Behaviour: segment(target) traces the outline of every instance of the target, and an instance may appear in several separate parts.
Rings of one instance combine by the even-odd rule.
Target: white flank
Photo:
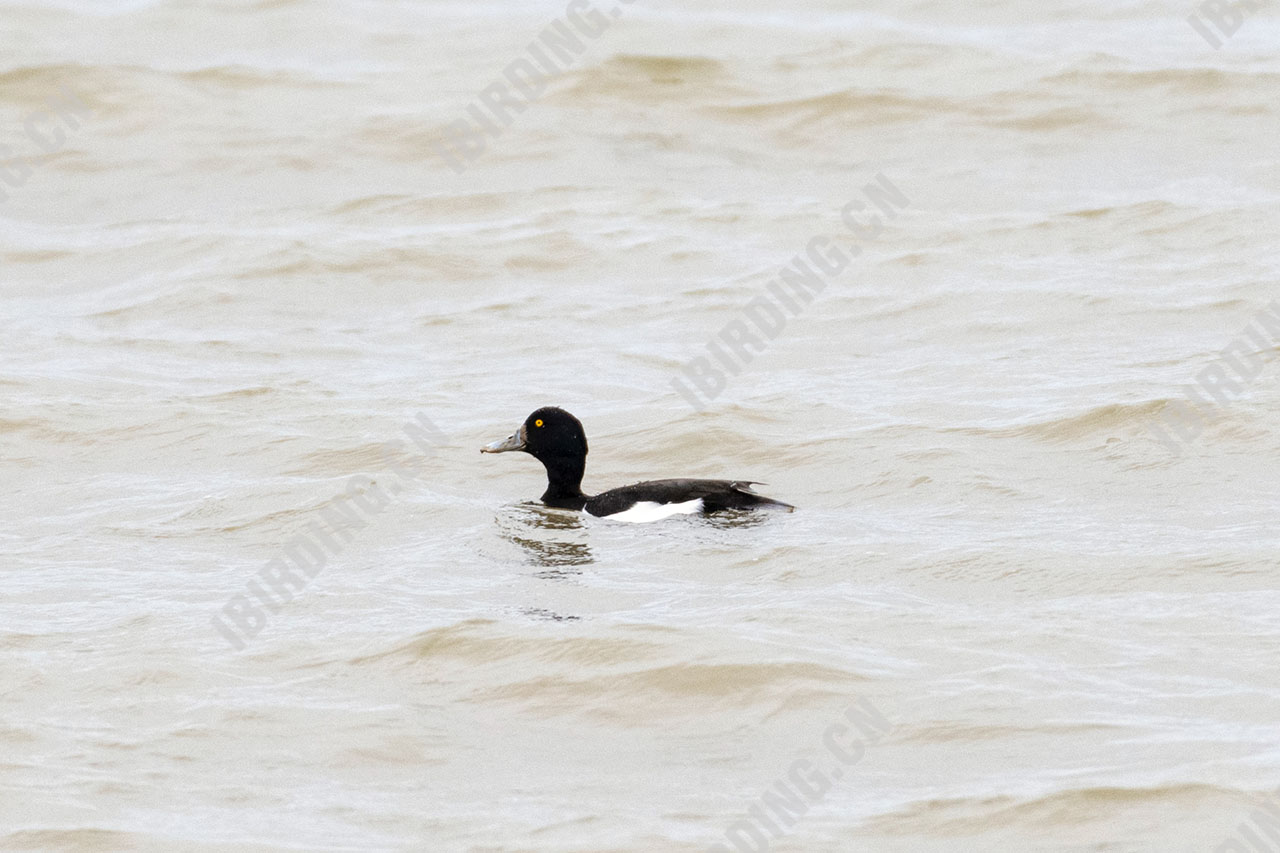
[[[656,521],[678,514],[693,514],[701,511],[703,502],[701,498],[679,503],[660,504],[656,502],[646,501],[638,502],[626,510],[603,517],[613,520],[636,523],[644,523]]]

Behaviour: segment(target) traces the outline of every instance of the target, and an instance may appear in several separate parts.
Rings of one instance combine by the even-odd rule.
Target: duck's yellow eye
[[[535,426],[538,427],[542,427],[543,425],[543,420],[538,418],[535,422]]]

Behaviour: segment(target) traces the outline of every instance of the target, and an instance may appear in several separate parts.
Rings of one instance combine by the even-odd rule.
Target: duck
[[[542,407],[531,413],[512,435],[481,447],[481,453],[525,452],[541,462],[546,469],[548,486],[540,501],[548,507],[582,511],[594,516],[629,522],[650,522],[680,514],[708,514],[725,510],[771,507],[794,511],[794,506],[757,493],[751,487],[763,483],[741,480],[682,479],[652,480],[612,489],[593,496],[584,493],[581,488],[588,448],[585,431],[579,419],[561,407]]]

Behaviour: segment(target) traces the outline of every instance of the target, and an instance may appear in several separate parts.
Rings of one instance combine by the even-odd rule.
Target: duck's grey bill
[[[523,426],[512,435],[505,439],[493,442],[481,448],[481,453],[497,453],[521,450],[525,449],[525,438]]]

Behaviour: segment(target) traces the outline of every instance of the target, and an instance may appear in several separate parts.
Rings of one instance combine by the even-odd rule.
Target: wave
[[[709,114],[730,120],[755,122],[768,121],[784,123],[792,127],[836,120],[856,122],[860,125],[897,123],[918,121],[950,113],[967,116],[969,111],[960,100],[950,98],[844,90],[830,93],[778,100],[749,102],[741,104],[708,106],[706,110]]]
[[[0,100],[28,104],[40,103],[51,97],[60,97],[63,87],[71,89],[98,113],[124,111],[117,93],[135,91],[154,93],[163,81],[177,81],[188,85],[193,90],[214,87],[238,91],[282,87],[293,89],[330,89],[353,84],[360,75],[378,70],[372,67],[284,66],[255,65],[243,62],[228,62],[189,68],[175,68],[119,63],[104,64],[52,63],[16,66],[0,71]]]
[[[1156,418],[1165,407],[1175,402],[1174,398],[1160,398],[1133,403],[1111,403],[1091,407],[1086,410],[1015,425],[995,427],[939,427],[939,432],[1005,438],[1022,437],[1054,444],[1106,437],[1130,436],[1145,424]]]
[[[1007,830],[1013,823],[1033,826],[1042,832],[1048,826],[1105,821],[1146,806],[1163,811],[1180,808],[1188,809],[1218,806],[1227,798],[1239,803],[1239,793],[1231,789],[1200,783],[1178,783],[1146,787],[1099,786],[1078,788],[1025,797],[1004,795],[924,800],[875,818],[866,827],[898,834],[919,832],[958,835],[972,835],[990,832],[996,827]]]
[[[427,631],[391,649],[346,660],[349,665],[360,667],[390,667],[401,673],[409,669],[435,679],[443,668],[462,667],[468,672],[485,671],[483,682],[468,693],[466,701],[482,705],[493,702],[514,703],[549,714],[573,713],[619,721],[648,719],[656,707],[668,712],[705,714],[709,708],[763,706],[767,715],[789,707],[837,700],[864,686],[867,677],[845,669],[809,661],[727,662],[698,663],[673,659],[672,647],[654,642],[651,628],[622,629],[633,636],[581,636],[513,634],[498,629],[498,623],[475,619]]]
[[[746,91],[731,84],[729,71],[720,61],[703,57],[638,55],[623,54],[614,56],[596,65],[566,74],[569,84],[558,88],[552,96],[558,100],[593,100],[601,98],[623,99],[644,102],[703,101],[710,97],[742,96]]]
[[[161,839],[147,834],[94,828],[76,828],[72,829],[36,829],[13,832],[0,838],[0,848],[12,851],[41,851],[45,853],[90,853],[105,850],[155,850],[161,848]]]
[[[1072,70],[1042,78],[1041,83],[1049,85],[1063,84],[1080,87],[1090,92],[1105,91],[1142,91],[1156,89],[1172,94],[1205,94],[1238,93],[1241,87],[1254,86],[1265,92],[1273,92],[1280,88],[1280,74],[1250,70],[1233,71],[1219,69],[1194,67],[1190,68],[1169,68],[1157,70]]]
[[[1160,399],[1133,403],[1113,403],[1092,407],[1082,412],[1066,415],[1003,431],[1011,435],[1024,436],[1053,443],[1061,443],[1106,435],[1114,435],[1146,419],[1154,417],[1171,401]]]
[[[528,637],[495,633],[491,630],[500,623],[484,619],[468,619],[453,625],[428,630],[403,643],[384,651],[349,659],[347,663],[358,666],[377,664],[387,664],[398,667],[415,665],[428,660],[448,658],[467,663],[487,663],[519,657],[526,657],[551,662],[571,663],[588,666],[636,661],[661,650],[663,645],[647,641],[568,637],[530,641]]]

